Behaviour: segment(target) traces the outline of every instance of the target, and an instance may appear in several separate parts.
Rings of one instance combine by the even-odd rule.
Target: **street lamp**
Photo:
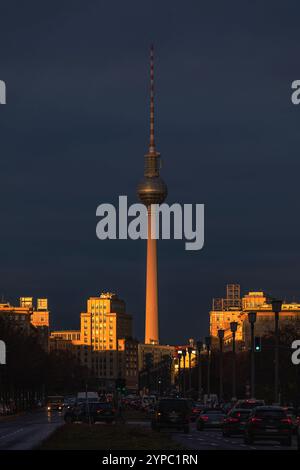
[[[197,363],[198,369],[198,399],[201,400],[202,396],[202,379],[201,360],[201,352],[203,348],[203,342],[201,341],[197,341],[197,347],[198,359]]]
[[[187,350],[188,351],[189,365],[189,395],[191,395],[192,386],[192,382],[191,367],[191,358],[193,350],[193,349],[190,345]]]
[[[274,385],[275,403],[280,403],[279,392],[279,314],[281,311],[283,302],[281,300],[273,299],[272,302],[272,311],[274,312],[275,316],[275,366],[274,377],[275,381]]]
[[[254,337],[254,328],[256,320],[256,316],[257,316],[255,311],[250,311],[252,312],[248,312],[248,320],[250,324],[251,328],[251,397],[255,399],[255,358]]]
[[[161,394],[162,391],[161,389],[162,387],[161,388],[162,381],[160,377],[158,379],[158,393],[160,398],[162,396],[162,392]]]
[[[211,341],[211,337],[209,336],[207,337],[205,337],[205,343],[207,350],[207,395],[209,401],[210,399],[210,355]]]
[[[181,364],[182,350],[178,350],[178,387],[179,397],[181,393]]]
[[[236,351],[235,344],[236,334],[238,323],[234,321],[230,323],[230,329],[232,333],[232,351],[233,355],[232,362],[233,375],[232,388],[232,393],[234,400],[236,397]]]
[[[219,341],[220,357],[220,375],[219,394],[219,400],[221,401],[223,398],[223,347],[224,335],[225,331],[223,329],[219,329],[218,332]]]
[[[187,350],[185,349],[184,348],[182,352],[183,358],[183,369],[184,367],[183,376],[183,397],[187,396],[186,395],[186,378],[185,374],[186,366],[186,358]]]

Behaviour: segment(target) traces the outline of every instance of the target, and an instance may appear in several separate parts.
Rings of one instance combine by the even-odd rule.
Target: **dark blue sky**
[[[299,279],[300,271],[299,236],[300,108],[291,104],[291,81],[300,78],[300,1],[152,1],[18,1],[8,0],[0,4],[0,78],[7,83],[7,106],[0,106],[0,144],[1,166],[0,202],[1,220],[0,243],[0,291],[12,302],[21,295],[48,296],[55,328],[78,326],[80,311],[84,310],[86,298],[103,290],[113,290],[126,300],[129,311],[134,315],[135,333],[142,339],[144,321],[145,245],[143,241],[98,241],[95,236],[96,208],[102,202],[116,202],[119,194],[127,194],[131,203],[136,201],[135,188],[143,173],[143,159],[148,139],[148,52],[150,43],[154,41],[156,53],[156,140],[163,159],[162,175],[169,188],[168,202],[204,203],[206,208],[205,247],[201,252],[186,252],[182,241],[160,241],[159,246],[160,313],[162,342],[183,342],[189,337],[200,337],[206,335],[211,297],[223,295],[226,282],[240,282],[243,289],[262,289],[287,299],[300,299]]]

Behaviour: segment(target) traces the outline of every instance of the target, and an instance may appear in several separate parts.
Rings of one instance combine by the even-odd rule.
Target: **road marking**
[[[12,433],[10,433],[0,437],[1,440],[14,435],[18,433],[23,431],[24,429],[25,428],[20,428],[20,429]]]

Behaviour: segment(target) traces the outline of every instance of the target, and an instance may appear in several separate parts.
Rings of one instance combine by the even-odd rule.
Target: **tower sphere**
[[[152,204],[160,204],[166,199],[168,191],[167,190],[167,186],[161,177],[146,177],[146,175],[138,185],[137,191],[140,201],[148,207]]]

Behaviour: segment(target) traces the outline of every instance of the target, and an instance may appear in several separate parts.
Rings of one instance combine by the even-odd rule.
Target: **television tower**
[[[157,242],[155,238],[151,238],[151,230],[153,228],[154,217],[151,217],[151,204],[161,204],[165,199],[167,195],[167,186],[160,177],[159,171],[160,167],[160,153],[156,151],[154,136],[154,49],[151,45],[150,52],[150,133],[149,148],[144,158],[144,178],[139,184],[137,190],[138,196],[142,203],[146,205],[148,212],[148,228],[147,251],[146,276],[146,298],[145,321],[145,344],[159,344],[158,296],[157,261]]]

